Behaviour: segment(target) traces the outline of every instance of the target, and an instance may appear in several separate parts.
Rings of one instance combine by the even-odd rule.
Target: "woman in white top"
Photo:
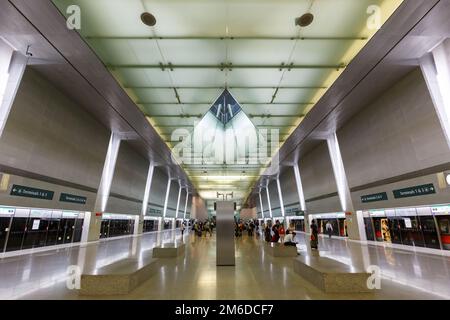
[[[295,232],[291,232],[288,230],[287,229],[286,234],[284,240],[284,245],[287,246],[297,246],[295,245],[298,243],[294,242],[294,238],[296,234]]]

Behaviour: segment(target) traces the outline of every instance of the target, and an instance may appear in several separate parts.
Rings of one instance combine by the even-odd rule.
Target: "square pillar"
[[[304,213],[305,232],[309,233],[310,230],[309,225],[309,221],[306,210],[306,203],[301,177],[300,170],[297,162],[293,167],[296,184],[297,192],[299,200],[300,208]]]
[[[163,219],[162,217],[158,217],[158,231],[163,231]]]
[[[144,193],[144,196],[142,202],[141,212],[140,217],[138,223],[138,227],[139,228],[135,229],[136,234],[142,234],[143,230],[143,228],[144,218],[147,212],[148,206],[149,197],[151,188],[152,181],[154,170],[154,165],[152,161],[151,161],[149,165]]]
[[[106,156],[99,186],[94,207],[94,212],[90,215],[89,228],[87,239],[87,241],[96,241],[99,239],[102,216],[106,208],[109,197],[111,187],[121,140],[118,134],[113,132],[111,135]]]
[[[178,213],[180,206],[181,195],[182,189],[180,182],[178,180],[179,188],[177,200],[176,212],[175,217],[175,222],[177,218],[178,220]]]
[[[13,49],[5,42],[0,39],[0,138],[2,135],[5,127],[15,98],[28,62],[28,57]]]
[[[264,210],[263,205],[261,193],[261,187],[258,194],[259,196],[259,198],[261,210],[261,216],[262,214],[261,218],[263,219],[265,218],[264,214]]]
[[[357,219],[352,202],[350,190],[347,179],[336,132],[327,139],[327,143],[332,165],[342,211],[346,214],[347,229],[349,238],[355,240],[365,240],[365,234],[360,232],[361,229],[359,225],[362,220]]]
[[[144,220],[142,216],[140,215],[136,215],[134,218],[134,226],[133,233],[134,235],[141,234],[142,234],[143,226],[143,222]]]
[[[266,193],[268,204],[269,213],[271,220],[273,217],[271,206],[270,200],[269,189],[269,181],[268,179],[266,189]]]
[[[168,204],[169,194],[170,194],[171,180],[170,175],[168,178],[166,190],[164,205],[163,212],[163,220],[166,217]]]
[[[185,220],[186,218],[187,208],[189,196],[188,188],[186,188],[186,198],[184,210],[183,219]]]
[[[450,67],[450,39],[446,39],[429,53],[420,59],[420,66],[429,91],[445,137],[448,145],[450,149]]]

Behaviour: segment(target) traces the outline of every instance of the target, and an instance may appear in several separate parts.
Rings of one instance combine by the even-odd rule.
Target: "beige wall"
[[[247,209],[241,209],[240,214],[240,218],[244,220],[254,219],[257,218],[257,212],[256,208],[249,208]]]
[[[384,179],[397,178],[404,174],[413,174],[425,169],[437,166],[450,167],[450,151],[447,145],[435,110],[425,82],[419,69],[416,69],[382,94],[375,100],[368,103],[361,96],[361,102],[367,105],[337,131],[337,135],[350,188],[360,187],[370,183],[383,181]],[[306,200],[320,197],[324,198],[306,203],[307,213],[323,213],[340,211],[339,197],[335,196],[337,190],[326,142],[323,141],[311,151],[301,156],[299,164]],[[437,189],[436,194],[402,199],[394,199],[392,192],[395,189],[431,183],[438,187],[436,174],[426,174],[415,178],[370,188],[351,193],[355,210],[374,208],[384,208],[445,203],[450,201],[450,188]],[[298,204],[298,199],[293,170],[289,168],[279,177],[285,205]],[[361,203],[361,196],[378,192],[386,192],[390,200],[365,204]],[[268,209],[265,201],[263,209]],[[259,208],[259,198],[256,204]]]
[[[203,220],[207,219],[208,215],[206,206],[206,202],[200,197],[199,196],[195,196],[192,201],[191,218],[199,220]]]

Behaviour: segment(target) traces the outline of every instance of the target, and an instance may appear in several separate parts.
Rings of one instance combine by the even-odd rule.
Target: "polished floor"
[[[174,259],[165,259],[160,271],[128,295],[121,296],[88,297],[79,295],[77,290],[69,290],[66,285],[68,265],[78,265],[86,271],[94,272],[102,267],[129,257],[138,256],[151,249],[157,244],[180,240],[181,236],[175,231],[164,231],[145,235],[98,242],[93,244],[0,259],[0,299],[202,299],[450,299],[450,257],[406,251],[387,247],[362,245],[358,243],[340,239],[320,239],[320,254],[357,268],[366,268],[370,265],[380,266],[382,274],[381,289],[372,293],[358,294],[325,294],[292,271],[292,258],[274,258],[264,254],[263,243],[259,237],[250,238],[245,236],[236,240],[236,267],[215,267],[215,237],[198,238],[191,234],[185,235],[184,241],[187,245],[185,256]],[[301,254],[309,254],[305,241],[301,235],[298,247]]]

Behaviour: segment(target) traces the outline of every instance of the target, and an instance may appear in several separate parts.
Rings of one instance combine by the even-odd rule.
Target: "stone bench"
[[[299,275],[307,280],[326,293],[352,293],[373,292],[367,286],[367,280],[371,274],[361,270],[353,270],[347,265],[332,259],[315,255],[310,255],[308,256],[300,256],[294,259],[294,271]]]
[[[160,265],[158,259],[154,259],[149,251],[143,254],[142,259],[134,258],[125,259],[99,269],[95,273],[89,274],[84,274],[81,277],[80,292],[81,295],[120,295],[127,294],[144,282],[154,274],[158,272]]]
[[[183,255],[185,251],[185,244],[181,243],[167,243],[159,246],[154,247],[153,250],[153,258],[174,258]]]
[[[271,243],[266,243],[265,248],[265,252],[269,255],[275,257],[294,257],[298,256],[297,246],[286,246],[280,243],[275,243],[269,242]]]

